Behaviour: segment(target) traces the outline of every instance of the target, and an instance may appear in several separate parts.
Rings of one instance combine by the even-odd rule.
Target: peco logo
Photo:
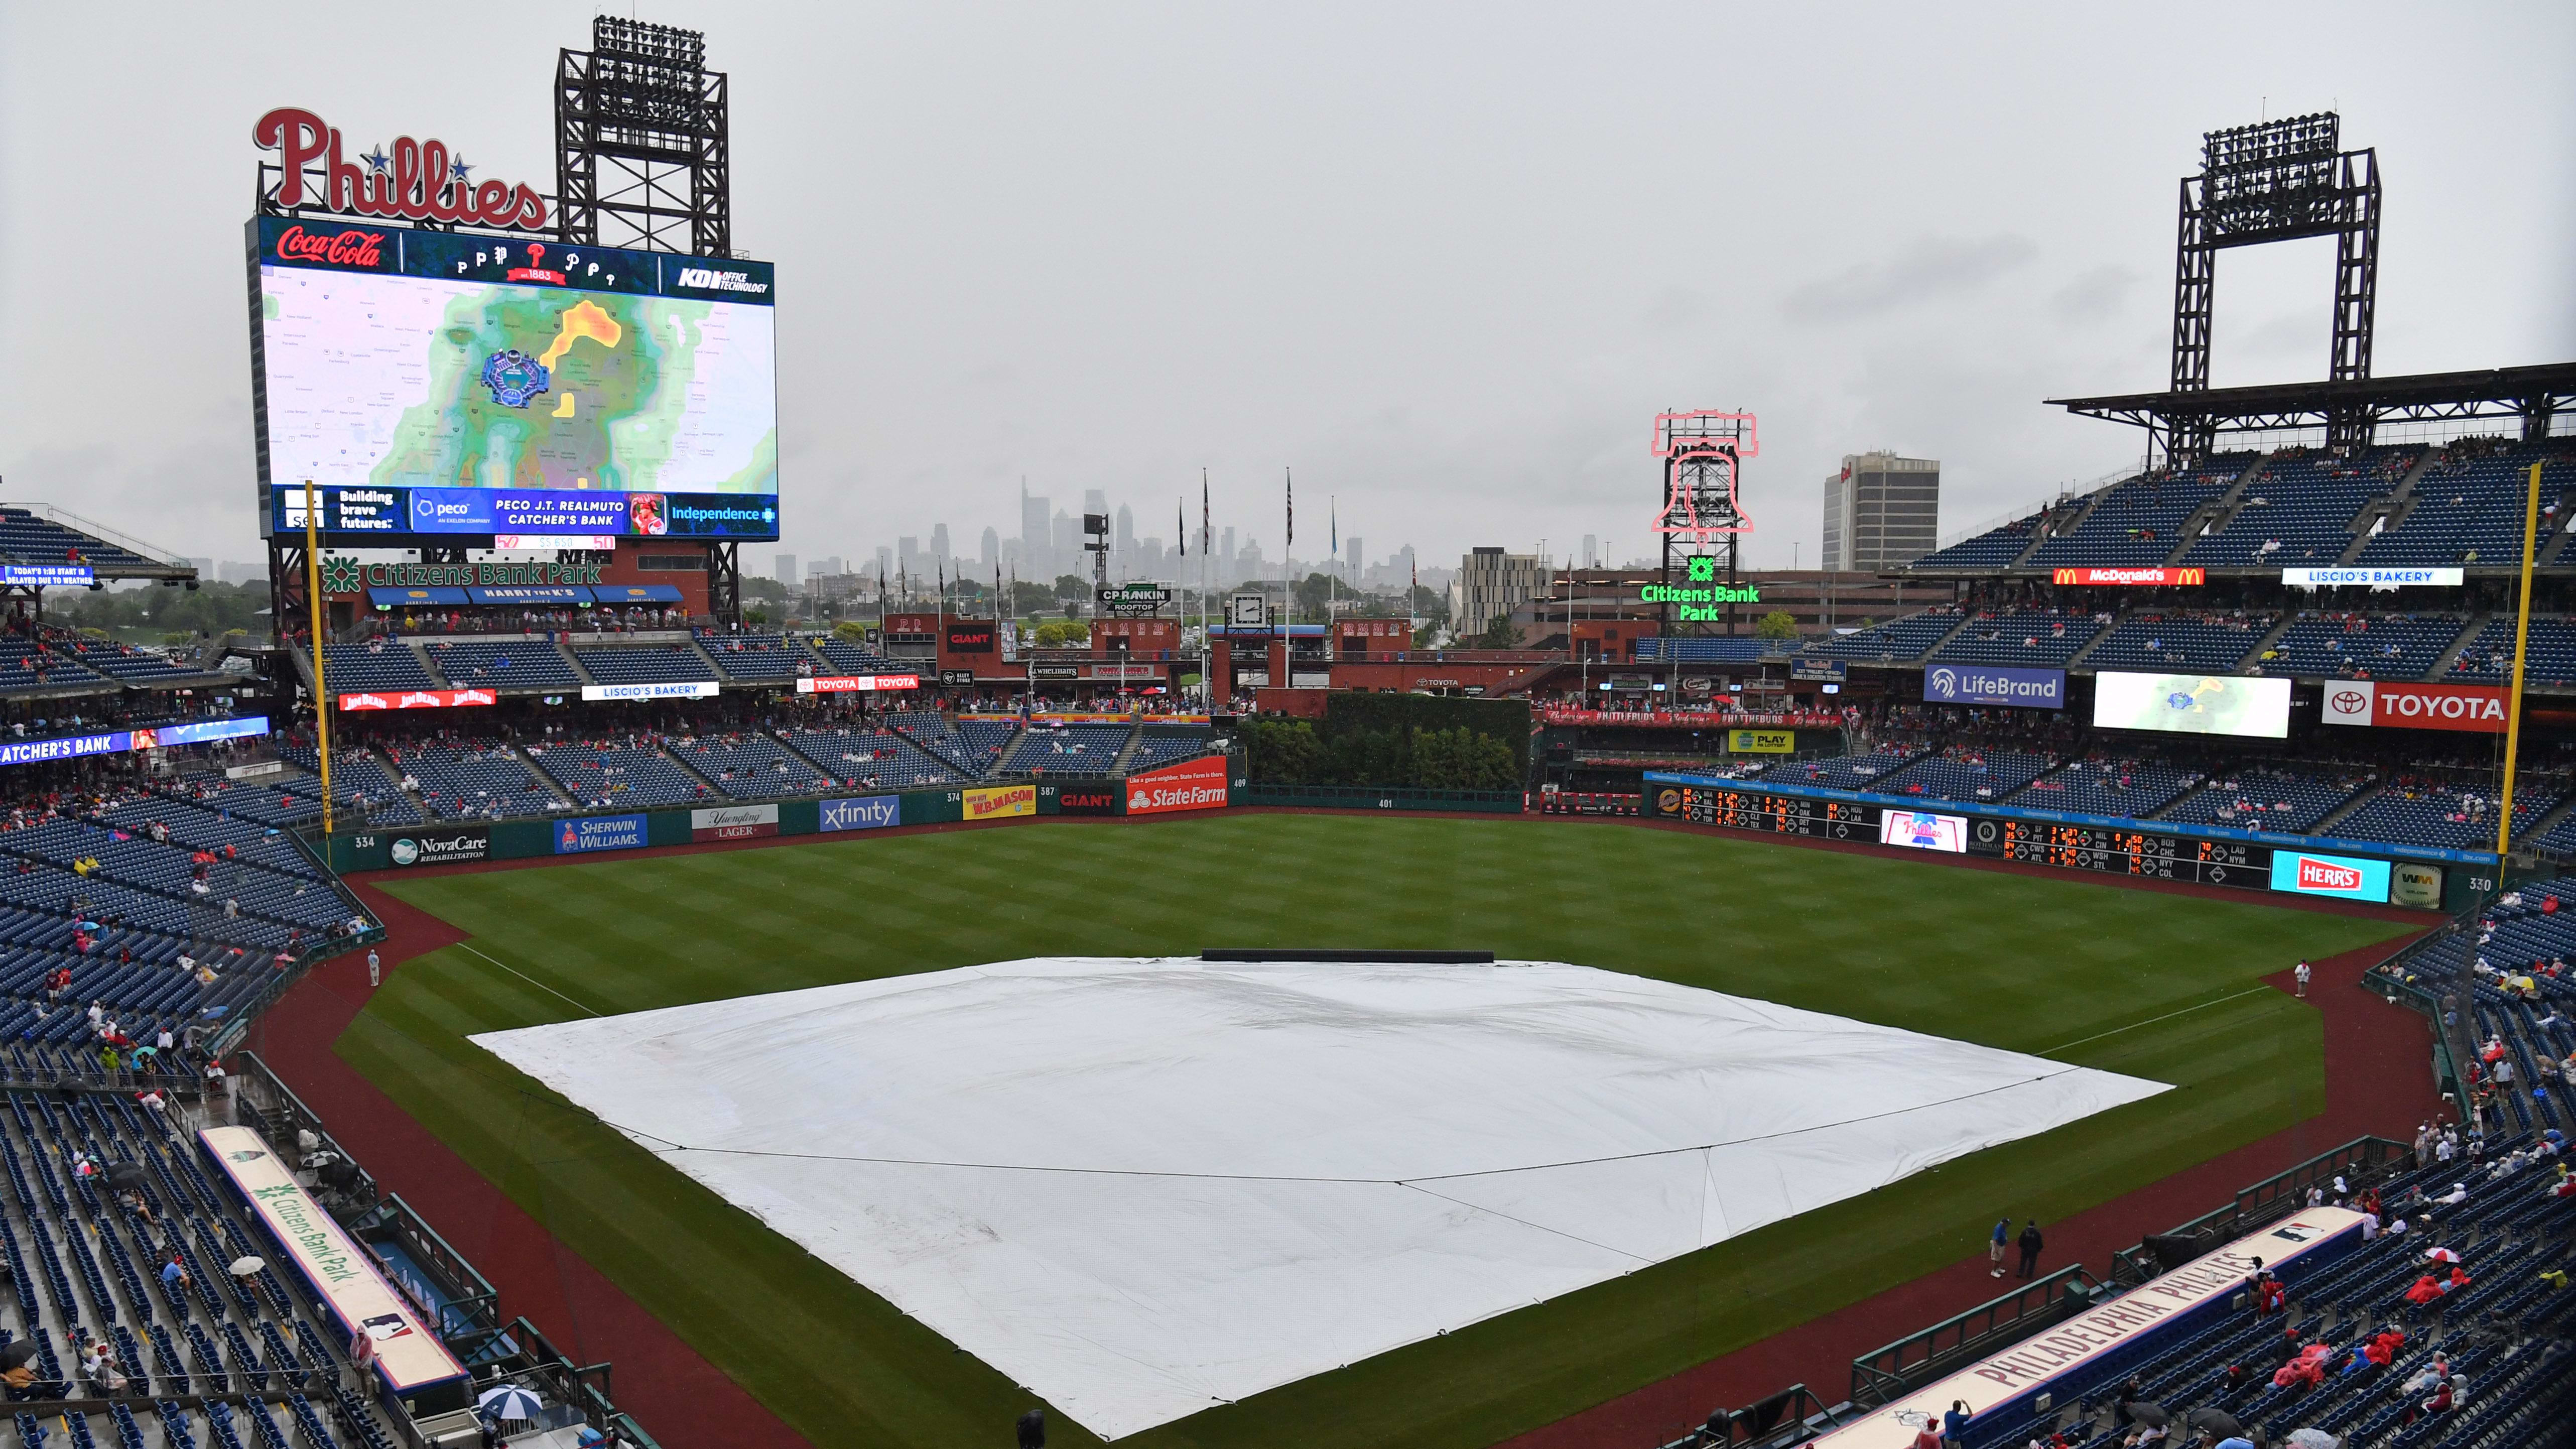
[[[2333,891],[2359,891],[2362,887],[2363,872],[2359,869],[2301,855],[2297,863],[2299,886],[2303,889],[2315,889]]]

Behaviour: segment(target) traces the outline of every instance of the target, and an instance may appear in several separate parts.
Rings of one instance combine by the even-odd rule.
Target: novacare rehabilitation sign
[[[217,1126],[197,1134],[205,1152],[257,1214],[291,1262],[329,1306],[352,1343],[362,1335],[368,1340],[376,1363],[393,1389],[403,1392],[463,1376],[464,1371],[413,1306],[400,1296],[371,1265],[366,1253],[308,1193],[255,1130],[236,1126]]]

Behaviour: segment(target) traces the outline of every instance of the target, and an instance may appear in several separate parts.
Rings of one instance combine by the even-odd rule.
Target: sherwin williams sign
[[[640,814],[562,820],[554,828],[554,853],[563,854],[641,848],[647,844],[646,815]]]
[[[900,797],[891,795],[820,801],[818,812],[818,830],[825,833],[895,827],[900,823]]]
[[[1020,816],[1036,815],[1036,788],[1033,784],[1004,787],[972,788],[964,791],[963,810],[965,820],[973,821]]]
[[[2392,869],[2388,861],[2326,855],[2292,850],[2276,850],[2272,860],[2272,886],[2275,890],[2381,903],[2388,901]]]
[[[2065,674],[2064,670],[1982,665],[1935,665],[1925,669],[1923,697],[1926,703],[1986,704],[2053,709],[2065,707]]]

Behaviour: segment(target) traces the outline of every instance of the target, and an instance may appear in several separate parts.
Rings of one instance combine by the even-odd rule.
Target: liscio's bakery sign
[[[545,199],[530,186],[495,179],[473,180],[473,167],[441,141],[399,137],[390,148],[376,144],[364,155],[347,155],[341,132],[307,109],[280,107],[261,116],[254,127],[254,144],[278,153],[280,173],[273,203],[284,210],[309,205],[338,214],[534,231],[544,227],[549,214]]]

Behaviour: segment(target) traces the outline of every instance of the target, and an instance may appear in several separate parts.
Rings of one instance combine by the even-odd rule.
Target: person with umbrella
[[[38,1347],[32,1338],[19,1338],[0,1346],[0,1385],[5,1385],[7,1397],[13,1401],[34,1397],[35,1376],[32,1366]]]

